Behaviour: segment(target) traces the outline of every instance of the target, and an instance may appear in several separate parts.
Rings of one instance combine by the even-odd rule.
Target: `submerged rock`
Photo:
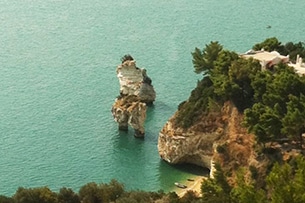
[[[156,96],[155,90],[152,85],[152,80],[147,76],[146,69],[143,69],[136,67],[136,63],[130,55],[125,55],[122,59],[122,63],[117,67],[116,71],[120,86],[120,96],[116,99],[111,111],[115,121],[117,122],[120,130],[128,130],[128,126],[131,126],[135,131],[135,137],[144,137],[145,131],[144,126],[146,115],[146,105],[152,105],[155,100]]]

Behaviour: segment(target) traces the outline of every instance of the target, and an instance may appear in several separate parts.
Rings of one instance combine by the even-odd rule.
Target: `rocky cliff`
[[[267,144],[263,147],[257,144],[253,134],[249,134],[242,124],[243,120],[243,114],[238,111],[236,107],[229,102],[226,102],[219,111],[215,111],[204,114],[189,128],[185,129],[176,126],[174,122],[177,112],[172,116],[159,133],[158,146],[158,150],[161,158],[171,164],[181,164],[186,163],[193,164],[210,169],[210,177],[213,177],[215,171],[214,164],[218,163],[227,176],[228,181],[233,186],[237,181],[236,175],[240,168],[245,168],[245,179],[252,177],[255,181],[257,185],[263,187],[265,184],[265,178],[268,172],[275,162],[286,162],[293,159],[302,153],[302,150],[296,148],[296,144],[282,143],[273,142]]]
[[[159,133],[158,148],[161,158],[172,164],[186,163],[195,164],[209,169],[213,174],[214,168],[218,169],[218,175],[222,174],[231,178],[232,187],[236,182],[236,174],[241,170],[245,170],[248,176],[245,180],[255,180],[256,187],[265,186],[265,177],[275,163],[293,162],[298,155],[305,154],[303,138],[305,133],[304,120],[304,100],[303,96],[304,82],[290,67],[284,64],[277,65],[270,69],[262,71],[261,65],[252,58],[246,59],[233,52],[226,50],[217,42],[212,42],[202,50],[196,48],[192,54],[195,73],[203,73],[203,77],[192,91],[188,100],[179,104],[177,112],[168,121]],[[268,46],[270,42],[268,38],[265,45]]]
[[[227,102],[220,110],[207,113],[201,116],[192,127],[185,129],[175,126],[174,123],[175,117],[177,113],[167,122],[159,133],[158,146],[158,150],[161,158],[172,164],[188,163],[193,164],[210,169],[212,176],[213,167],[213,163],[218,162],[229,170],[233,170],[237,167],[241,166],[250,167],[248,166],[258,167],[259,165],[256,153],[253,149],[254,141],[253,135],[248,134],[246,129],[241,126],[241,124],[243,117],[234,106]]]
[[[131,126],[135,131],[135,137],[144,137],[145,131],[144,126],[146,115],[146,105],[152,105],[155,100],[156,96],[155,90],[153,88],[151,79],[147,76],[146,69],[142,69],[137,67],[135,62],[131,56],[125,55],[122,59],[122,63],[117,67],[116,71],[120,86],[120,94],[115,101],[112,107],[111,111],[115,121],[117,122],[120,130],[128,130],[128,126]]]

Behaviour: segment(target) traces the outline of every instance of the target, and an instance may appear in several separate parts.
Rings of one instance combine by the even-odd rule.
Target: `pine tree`
[[[199,48],[196,47],[194,52],[192,52],[193,60],[192,59],[195,70],[195,73],[200,74],[198,73],[209,74],[210,72],[214,66],[213,64],[216,59],[217,59],[218,55],[222,49],[222,45],[220,45],[217,41],[215,42],[211,41],[209,45],[205,45],[207,46],[201,51]]]

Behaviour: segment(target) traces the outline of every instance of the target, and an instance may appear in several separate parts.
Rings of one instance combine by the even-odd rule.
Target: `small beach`
[[[203,181],[208,178],[205,176],[194,176],[196,177],[192,177],[183,181],[178,182],[188,187],[184,189],[183,188],[179,188],[175,186],[172,191],[177,193],[176,194],[180,197],[182,197],[184,196],[186,192],[191,190],[195,192],[200,196],[201,194],[201,187],[202,181]]]

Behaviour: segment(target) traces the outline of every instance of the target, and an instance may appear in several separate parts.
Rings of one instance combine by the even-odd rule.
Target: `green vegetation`
[[[283,64],[280,64],[275,68],[274,73],[268,71],[264,71],[258,74],[253,82],[254,91],[255,91],[254,97],[255,103],[252,107],[245,110],[245,125],[248,127],[249,131],[255,134],[259,142],[264,143],[268,141],[274,141],[285,138],[297,141],[301,141],[301,136],[304,132],[305,122],[305,101],[304,97],[305,91],[305,78],[300,76],[293,71],[293,69]]]
[[[240,58],[236,53],[226,50],[217,42],[212,42],[202,50],[196,48],[192,54],[195,73],[203,73],[203,79],[197,83],[197,87],[193,90],[189,99],[179,105],[179,110],[174,121],[175,125],[186,128],[196,124],[203,117],[216,110],[209,105],[222,106],[227,100],[234,104],[244,117],[243,125],[255,136],[257,143],[262,144],[262,152],[270,155],[272,148],[265,148],[266,143],[286,141],[293,143],[298,143],[301,150],[303,146],[302,135],[305,131],[305,76],[297,74],[294,69],[286,64],[275,65],[272,69],[262,70],[258,60]],[[226,202],[230,203],[247,202],[254,203],[263,202],[305,202],[305,159],[301,156],[290,161],[290,164],[286,163],[281,165],[277,162],[283,158],[270,157],[270,161],[265,178],[260,179],[259,169],[253,166],[238,171],[233,178],[231,172],[222,170],[220,165],[215,165],[216,171],[213,179],[209,179],[202,184],[202,197],[201,202]],[[284,45],[275,38],[270,38],[253,46],[254,50],[278,51],[281,55],[289,55],[291,61],[295,62],[296,56],[305,57],[305,47],[303,42],[295,43],[289,42]],[[218,153],[222,154],[226,152],[226,146],[221,145],[216,148]]]
[[[215,168],[216,170],[214,174],[214,179],[210,178],[205,181],[203,181],[201,188],[203,202],[211,203],[214,202],[229,202],[230,200],[230,193],[232,189],[227,180],[227,178],[221,168],[219,164],[215,164]]]
[[[251,59],[247,60],[239,57],[237,53],[223,49],[221,45],[217,42],[212,42],[201,51],[197,47],[192,54],[193,56],[193,62],[196,73],[204,73],[203,79],[197,83],[197,87],[192,92],[188,101],[180,104],[178,113],[176,117],[175,124],[184,128],[188,128],[201,116],[209,111],[208,105],[211,100],[215,103],[218,103],[221,107],[224,102],[230,100],[235,104],[240,111],[242,111],[253,104],[253,97],[254,91],[251,85],[251,82],[257,73],[260,72],[260,63]]]
[[[121,62],[124,63],[124,62],[129,60],[130,61],[134,60],[132,56],[128,54],[124,55],[121,59]]]
[[[222,51],[223,47],[217,42],[211,42],[208,46],[207,44],[205,48],[202,52],[199,48],[195,48],[195,50],[192,54],[193,58],[193,62],[195,70],[196,73],[198,74],[203,72],[205,74],[209,74],[210,72],[214,67],[214,62],[218,57],[219,53]]]
[[[12,197],[0,196],[0,203],[107,203],[111,202],[124,203],[147,203],[154,202],[157,200],[165,199],[163,202],[174,202],[181,203],[178,197],[172,194],[166,194],[162,191],[155,192],[133,191],[125,191],[123,184],[120,183],[115,180],[111,180],[109,184],[105,184],[89,183],[81,187],[78,193],[75,193],[72,189],[68,188],[61,188],[58,193],[51,191],[48,187],[32,188],[18,188],[16,192]]]
[[[237,181],[235,187],[230,187],[227,178],[222,170],[217,165],[217,170],[214,179],[209,179],[203,182],[201,189],[202,189],[202,202],[221,203],[289,203],[300,203],[305,202],[305,170],[304,172],[305,165],[305,161],[304,157],[300,156],[291,161],[291,164],[286,163],[282,165],[276,163],[269,174],[266,178],[266,187],[262,188],[257,185],[255,179],[245,176],[245,169],[240,169],[237,175]]]
[[[284,45],[280,42],[279,41],[277,38],[273,37],[274,38],[269,38],[264,41],[253,46],[254,51],[255,50],[259,50],[263,49],[266,51],[276,51],[283,55],[289,55],[290,60],[294,62],[295,62],[297,54],[298,55],[303,58],[305,57],[305,46],[304,42],[292,43],[294,42],[289,42]]]
[[[175,125],[185,128],[192,126],[202,116],[207,115],[210,110],[209,104],[216,103],[221,107],[225,101],[231,101],[245,117],[244,124],[250,132],[255,134],[258,142],[264,144],[270,141],[277,141],[283,139],[288,139],[302,143],[302,135],[305,131],[305,77],[296,74],[292,68],[285,64],[278,64],[271,70],[262,71],[259,62],[251,58],[247,59],[241,58],[237,53],[226,50],[217,42],[212,42],[202,50],[196,48],[192,54],[194,67],[196,73],[203,73],[203,79],[197,83],[197,87],[193,90],[189,99],[179,105],[179,110],[174,121]],[[291,56],[298,54],[305,57],[305,49],[302,42],[296,43],[289,42],[283,45],[275,38],[269,38],[263,42],[255,45],[253,49],[259,49],[263,48],[269,51],[276,50],[282,53],[292,54]]]

